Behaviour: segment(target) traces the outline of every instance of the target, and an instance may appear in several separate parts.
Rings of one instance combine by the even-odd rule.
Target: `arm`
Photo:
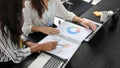
[[[47,51],[51,50],[55,48],[57,44],[57,42],[53,41],[49,42],[47,42],[39,44],[30,42],[26,42],[26,45],[29,46],[30,46],[31,52],[32,53],[34,53],[40,51]]]
[[[45,42],[40,44],[31,42],[29,38],[28,40],[28,37],[25,35],[23,34],[20,36],[21,40],[19,41],[31,48],[31,52],[34,53],[35,52],[42,51],[51,50],[51,49],[56,47],[57,43],[56,41]]]
[[[44,27],[46,26],[42,27],[38,26],[33,26],[32,28],[32,32],[41,32],[47,34],[58,34],[59,32],[59,30],[55,28],[51,27],[46,27],[48,26]]]
[[[9,53],[8,56],[10,56],[13,62],[15,63],[19,63],[25,59],[25,58],[33,53],[40,51],[47,51],[51,50],[55,48],[57,44],[57,42],[47,42],[39,44],[34,43],[30,42],[26,42],[26,46],[27,45],[32,47],[22,48],[20,50],[18,49],[13,51],[13,53]]]
[[[55,9],[56,13],[56,16],[65,20],[72,21],[73,17],[76,16],[75,14],[69,11],[65,8],[61,2],[61,0],[55,0],[56,2],[55,1],[56,11]]]
[[[32,47],[23,48],[19,49],[15,48],[10,49],[12,48],[3,48],[5,47],[1,48],[1,46],[5,46],[3,45],[0,46],[0,54],[2,54],[2,60],[0,60],[2,62],[11,60],[15,63],[19,63],[24,60],[27,56],[31,55],[31,53],[34,53],[40,51],[47,51],[51,50],[55,48],[57,44],[57,42],[54,42],[50,41],[52,42],[47,42],[39,44],[34,43],[30,42],[26,42],[27,45]],[[1,43],[0,42],[0,44],[1,44]]]
[[[31,11],[32,9],[30,5],[30,1],[25,1],[24,6],[24,8],[22,9],[24,21],[22,28],[23,33],[29,35],[27,34],[32,33],[31,29],[33,25],[32,22],[31,15]]]
[[[96,30],[96,25],[94,23],[84,20],[84,19],[77,16],[74,16],[72,20],[72,21],[78,23],[76,24],[80,24],[87,28],[87,29],[90,28],[94,31]]]
[[[60,0],[56,0],[56,7],[57,5],[56,9],[56,13],[57,17],[59,17],[66,20],[75,22],[80,24],[84,26],[88,29],[89,27],[94,31],[96,29],[96,25],[92,23],[81,18],[77,16],[73,13],[66,10],[64,6],[62,4]]]
[[[0,58],[3,58],[1,59],[0,60],[0,62],[9,61],[11,60],[15,63],[19,63],[24,60],[27,56],[31,55],[31,53],[34,53],[40,51],[46,51],[54,49],[57,45],[57,42],[54,41],[41,43],[42,44],[33,43],[28,41],[27,43],[26,41],[26,45],[30,47],[24,48],[26,47],[19,48],[19,45],[14,45],[16,44],[11,43],[10,37],[9,37],[5,40],[2,36],[2,34],[0,34],[0,54],[1,54]],[[6,43],[7,40],[8,43]]]

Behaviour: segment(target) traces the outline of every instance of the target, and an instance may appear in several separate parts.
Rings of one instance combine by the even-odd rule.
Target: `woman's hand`
[[[43,27],[43,30],[40,30],[44,33],[47,34],[59,34],[59,30],[55,28],[51,27]]]
[[[96,29],[96,25],[95,24],[91,22],[86,20],[79,17],[75,16],[73,19],[74,22],[78,22],[77,23],[82,25],[88,29],[91,28],[94,32]]]
[[[30,45],[31,51],[31,53],[34,53],[40,51],[49,51],[56,48],[57,44],[57,42],[55,41],[48,41],[50,42],[39,43],[41,44],[31,42],[27,42],[26,45]]]
[[[40,49],[40,51],[48,51],[56,48],[57,44],[57,42],[55,41],[50,41],[52,42],[47,42],[40,44],[37,45],[41,47],[39,47]]]
[[[47,27],[43,26],[44,27],[37,26],[33,26],[32,28],[32,32],[41,32],[47,34],[59,34],[59,30],[55,28],[51,27]]]
[[[96,25],[93,23],[84,19],[82,19],[80,23],[82,25],[88,29],[91,28],[94,32],[96,29]]]

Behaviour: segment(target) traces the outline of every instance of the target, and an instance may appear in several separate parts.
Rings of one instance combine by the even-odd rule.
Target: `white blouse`
[[[72,21],[72,20],[75,15],[74,13],[67,11],[63,5],[62,6],[61,0],[49,0],[48,5],[48,11],[46,10],[43,14],[42,19],[40,19],[36,10],[31,7],[31,1],[30,0],[26,0],[24,6],[25,4],[25,8],[23,8],[23,12],[24,22],[22,29],[23,33],[27,35],[33,32],[31,31],[32,27],[33,26],[48,26],[51,22],[51,24],[54,23],[54,18],[57,17],[61,18],[65,20]]]

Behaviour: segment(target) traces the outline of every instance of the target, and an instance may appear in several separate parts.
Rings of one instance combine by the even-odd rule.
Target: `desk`
[[[120,21],[119,19],[118,24],[115,30],[111,31],[110,31],[108,27],[110,26],[107,24],[104,25],[101,29],[90,42],[86,43],[83,43],[81,46],[74,55],[70,61],[65,68],[120,68]],[[94,16],[92,13],[94,10],[111,10],[111,9],[113,10],[119,7],[120,7],[120,4],[117,3],[120,3],[120,1],[118,0],[102,0],[100,3],[95,6],[94,6],[91,8],[86,12],[82,15],[80,16],[83,17],[93,20],[97,22],[99,22],[99,18]],[[38,54],[37,53],[30,56],[21,63],[15,66],[15,68],[27,68],[28,65],[36,58]],[[110,5],[113,4],[115,5]]]
[[[68,68],[120,68],[120,64],[119,66],[120,60],[120,52],[119,54],[120,50],[120,45],[119,47],[120,41],[119,42],[120,38],[120,35],[119,37],[120,31],[120,23],[119,25],[120,20],[119,19],[117,27],[114,31],[110,31],[108,27],[109,27],[108,23],[104,25],[102,29],[97,33],[95,38],[90,41],[89,43],[83,44],[82,45],[73,57],[69,64],[68,65],[67,64]],[[112,1],[108,0],[103,0],[105,1],[102,1],[98,4],[95,6],[94,6],[91,8],[86,12],[82,15],[80,16],[83,17],[99,22],[99,18],[96,17],[91,13],[96,10],[100,11],[104,10],[108,11],[106,10],[112,10],[110,9],[114,10],[117,9],[120,5],[117,3],[120,1],[116,0]],[[115,4],[115,7],[114,5],[110,6],[112,5],[110,4]]]
[[[115,10],[113,9],[118,8],[120,8],[120,0],[102,0],[98,5],[97,3],[98,6],[105,7],[111,9]]]

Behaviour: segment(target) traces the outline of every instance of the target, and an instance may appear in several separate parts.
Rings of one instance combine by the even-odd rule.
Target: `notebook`
[[[94,31],[89,31],[91,32],[84,40],[84,41],[89,42],[94,36],[98,31],[105,23],[103,22],[104,23],[99,23],[88,19],[86,18],[82,18],[88,21],[90,21],[96,25],[97,29]],[[64,20],[60,18],[58,18],[56,17],[54,22],[56,26],[60,26],[58,25],[62,23],[66,20]]]
[[[57,41],[58,43],[57,47],[54,49],[53,50],[40,53],[40,55],[27,67],[30,68],[64,68],[69,61],[75,53],[80,46],[83,41],[86,40],[86,41],[90,40],[90,37],[88,36],[92,36],[92,34],[94,35],[97,31],[98,30],[100,29],[101,25],[101,24],[94,22],[94,23],[98,25],[98,26],[95,32],[94,33],[91,29],[87,29],[84,27],[73,23],[66,21],[62,21],[64,22],[60,23],[58,27],[56,28],[59,29],[60,33],[57,35],[49,35],[47,36],[38,43],[42,43],[48,41]],[[84,19],[87,20],[89,19]]]

